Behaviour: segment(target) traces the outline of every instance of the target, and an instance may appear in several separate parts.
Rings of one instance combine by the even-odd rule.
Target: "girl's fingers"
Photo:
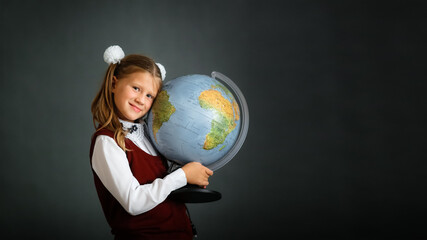
[[[209,176],[213,175],[213,171],[207,168],[206,167],[206,172]]]

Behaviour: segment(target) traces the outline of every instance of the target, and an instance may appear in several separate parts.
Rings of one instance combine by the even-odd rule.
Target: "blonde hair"
[[[141,71],[142,72],[148,72],[154,76],[158,91],[160,91],[162,84],[160,69],[151,58],[141,55],[134,54],[124,57],[118,64],[110,64],[107,70],[101,87],[94,99],[91,106],[91,110],[93,117],[93,123],[96,130],[97,131],[104,129],[110,130],[114,132],[114,138],[121,149],[128,151],[125,147],[125,137],[127,133],[123,128],[118,117],[118,110],[114,102],[114,99],[112,91],[113,85],[113,77],[115,77],[119,80],[124,77],[130,74]]]

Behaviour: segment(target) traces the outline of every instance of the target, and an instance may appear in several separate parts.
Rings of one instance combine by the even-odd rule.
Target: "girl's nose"
[[[144,101],[144,96],[138,96],[136,99],[137,103],[141,104],[142,106],[144,104],[145,100]]]

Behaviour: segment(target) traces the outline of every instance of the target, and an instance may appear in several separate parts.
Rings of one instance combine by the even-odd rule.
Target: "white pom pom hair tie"
[[[105,51],[103,57],[105,62],[109,64],[113,64],[120,63],[120,59],[121,61],[125,56],[124,52],[121,47],[117,45],[115,45],[108,47]],[[156,63],[156,64],[160,70],[161,76],[163,82],[166,76],[166,71],[163,65],[159,63]]]
[[[105,62],[109,64],[113,64],[120,63],[120,60],[124,58],[125,55],[121,47],[117,45],[115,45],[108,47],[105,51],[103,57]]]
[[[159,63],[156,63],[156,64],[158,67],[160,71],[162,80],[163,82],[166,76],[166,71],[163,65]]]

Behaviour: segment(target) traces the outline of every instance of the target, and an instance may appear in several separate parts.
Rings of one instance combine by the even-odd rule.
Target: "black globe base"
[[[170,199],[186,203],[203,203],[216,201],[221,199],[222,195],[219,192],[206,189],[200,187],[195,185],[188,185],[183,187],[172,192],[169,196]]]

